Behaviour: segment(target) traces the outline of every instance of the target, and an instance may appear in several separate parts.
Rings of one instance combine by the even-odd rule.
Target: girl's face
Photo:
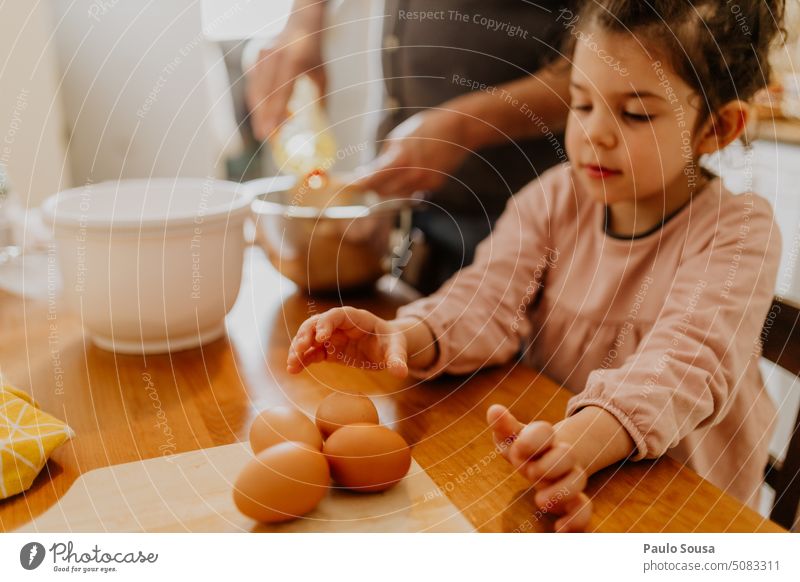
[[[571,110],[566,129],[566,149],[577,180],[582,189],[596,200],[605,204],[646,200],[654,204],[660,199],[692,191],[692,180],[699,180],[699,171],[695,166],[693,135],[699,112],[693,102],[694,91],[658,57],[649,55],[633,35],[610,33],[594,28],[584,32],[576,41],[571,78]]]

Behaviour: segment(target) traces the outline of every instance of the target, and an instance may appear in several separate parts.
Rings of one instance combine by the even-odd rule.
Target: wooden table
[[[333,364],[320,364],[294,377],[284,372],[288,346],[292,334],[307,316],[340,304],[339,298],[309,300],[271,268],[259,251],[249,251],[245,263],[245,274],[239,299],[228,319],[228,337],[198,349],[160,356],[121,356],[93,347],[83,335],[78,319],[55,301],[26,301],[0,291],[0,367],[14,384],[31,392],[45,410],[67,421],[78,436],[57,450],[28,492],[0,502],[0,530],[11,531],[48,509],[82,473],[100,467],[245,440],[251,420],[259,409],[291,401],[310,414],[332,388],[358,389],[374,397],[383,421],[392,424],[413,446],[413,456],[440,488],[480,532],[553,530],[549,516],[539,517],[526,481],[511,472],[505,460],[494,454],[492,442],[484,420],[487,407],[495,401],[509,406],[522,419],[561,420],[570,393],[529,368],[516,364],[486,371],[469,378],[448,378],[424,384],[396,380],[384,372],[367,372]],[[670,459],[613,466],[592,477],[589,488],[595,508],[591,529],[607,532],[739,532],[784,531]],[[347,303],[370,309],[388,317],[409,298],[400,288],[347,299]]]

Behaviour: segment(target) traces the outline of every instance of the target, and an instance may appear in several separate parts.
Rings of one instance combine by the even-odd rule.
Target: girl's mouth
[[[595,179],[605,179],[620,175],[621,175],[621,171],[594,164],[585,164],[583,167],[589,177]]]

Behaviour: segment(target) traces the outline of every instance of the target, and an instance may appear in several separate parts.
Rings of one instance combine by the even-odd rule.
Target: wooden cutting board
[[[97,469],[82,475],[56,505],[18,531],[23,532],[230,532],[262,531],[267,532],[470,532],[475,530],[414,460],[408,475],[392,489],[378,494],[359,494],[333,489],[315,510],[303,518],[277,525],[260,524],[239,513],[232,501],[232,482],[252,456],[248,443],[228,445]]]

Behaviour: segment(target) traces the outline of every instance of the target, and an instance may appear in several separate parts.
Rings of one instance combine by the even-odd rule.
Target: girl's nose
[[[614,116],[608,112],[601,108],[595,108],[589,116],[584,119],[583,128],[586,141],[594,146],[606,148],[613,148],[617,142],[616,128]]]

